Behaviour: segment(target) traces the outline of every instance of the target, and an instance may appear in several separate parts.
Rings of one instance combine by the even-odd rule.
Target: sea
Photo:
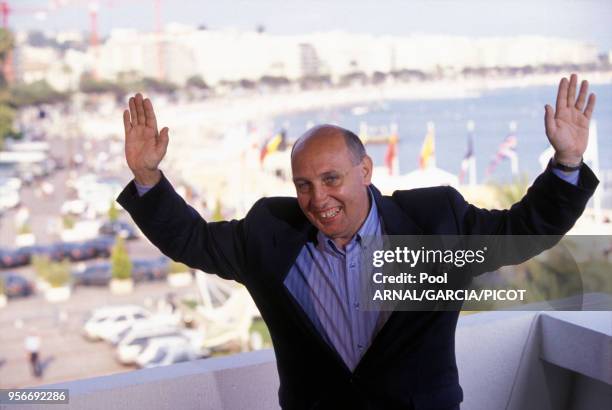
[[[554,109],[556,97],[556,86],[532,86],[520,88],[507,88],[484,91],[471,98],[414,100],[383,100],[365,104],[358,103],[345,106],[283,115],[274,119],[275,129],[285,128],[290,139],[296,138],[313,124],[330,123],[338,125],[358,133],[363,123],[367,124],[370,134],[388,134],[392,123],[397,124],[399,139],[399,167],[402,174],[418,168],[419,155],[427,129],[427,122],[433,122],[435,127],[435,147],[436,165],[443,170],[458,174],[468,146],[468,122],[473,121],[473,149],[476,160],[478,183],[495,182],[506,183],[513,179],[510,160],[501,161],[487,177],[486,170],[506,136],[512,133],[516,136],[519,173],[533,180],[542,170],[539,160],[540,155],[549,146],[544,127],[544,107],[548,102]],[[592,84],[589,89],[596,94],[597,100],[593,118],[597,125],[599,166],[603,178],[612,172],[612,84]],[[374,144],[366,146],[376,165],[384,165],[385,144]],[[612,207],[611,197],[606,199],[607,206]],[[515,126],[515,131],[510,130],[512,122]]]

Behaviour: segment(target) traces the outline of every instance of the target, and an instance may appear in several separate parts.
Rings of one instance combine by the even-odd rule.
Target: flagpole
[[[398,127],[397,123],[391,123],[391,136],[394,140],[395,147],[394,156],[392,164],[392,171],[393,175],[399,176],[400,174],[399,163],[400,159],[399,154],[399,140]]]
[[[471,139],[472,148],[472,152],[471,157],[468,164],[469,180],[469,186],[475,186],[477,182],[476,165],[476,160],[474,151],[474,136],[475,124],[473,120],[469,120],[467,124],[467,129]]]
[[[584,155],[584,160],[590,163],[592,170],[596,175],[600,175],[598,148],[598,137],[597,122],[593,119],[590,124],[589,131],[589,138],[588,147]],[[595,192],[593,196],[593,206],[595,221],[596,223],[602,221],[602,206],[603,184],[601,184],[599,188]]]

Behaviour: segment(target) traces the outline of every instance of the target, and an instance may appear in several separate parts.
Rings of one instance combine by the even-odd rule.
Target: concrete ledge
[[[515,312],[489,312],[463,316],[459,320],[456,337],[457,362],[465,398],[462,408],[472,410],[508,409],[529,410],[586,409],[585,405],[608,409],[612,396],[612,312]],[[263,410],[279,408],[277,394],[279,383],[274,354],[271,349],[226,357],[201,360],[159,368],[148,369],[45,386],[49,388],[65,388],[70,390],[70,403],[66,405],[54,405],[53,409],[244,409]],[[20,405],[19,409],[48,408],[41,405]]]

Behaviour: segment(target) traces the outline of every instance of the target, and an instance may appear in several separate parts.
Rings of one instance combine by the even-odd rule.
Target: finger
[[[575,108],[581,111],[584,109],[584,105],[585,103],[588,90],[588,81],[584,80],[583,80],[581,84],[581,85],[577,101],[576,100]]]
[[[594,108],[595,108],[596,98],[595,94],[591,93],[588,99],[587,105],[585,111],[584,110],[584,114],[590,121]]]
[[[159,135],[159,145],[162,157],[166,153],[169,141],[169,131],[168,127],[164,127],[161,131]]]
[[[137,123],[140,125],[145,125],[145,115],[143,103],[143,98],[141,94],[137,93],[135,97],[135,102],[137,117]]]
[[[567,100],[568,82],[566,78],[564,78],[566,77],[562,78],[559,85],[556,103],[556,107],[555,109],[557,113],[558,113],[564,109],[567,105]]]
[[[137,118],[135,101],[134,97],[131,97],[129,100],[129,108],[131,120],[131,124],[137,124]]]
[[[131,129],[130,114],[128,110],[124,110],[123,114],[123,118],[124,128],[126,139],[128,134]]]
[[[153,129],[157,130],[156,116],[155,115],[152,104],[150,100],[151,99],[146,98],[143,103],[144,107],[145,119],[145,124],[150,127],[155,128]]]
[[[571,74],[568,88],[567,105],[569,107],[573,107],[575,104],[576,93],[577,79],[577,75],[575,74]]]
[[[161,131],[159,137],[159,142],[163,145],[167,145],[169,141],[169,129],[168,127],[164,127]]]
[[[554,132],[556,125],[555,126],[554,114],[555,114],[551,106],[547,104],[545,107],[545,127],[546,135],[550,137]]]

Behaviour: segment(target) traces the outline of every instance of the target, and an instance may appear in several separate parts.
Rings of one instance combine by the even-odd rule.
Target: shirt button
[[[355,262],[351,262],[349,266],[352,268],[354,268],[356,266]]]
[[[359,302],[354,302],[354,307],[357,309],[359,309],[360,305]]]
[[[359,350],[362,350],[363,349],[363,345],[362,344],[358,344],[357,346]]]

